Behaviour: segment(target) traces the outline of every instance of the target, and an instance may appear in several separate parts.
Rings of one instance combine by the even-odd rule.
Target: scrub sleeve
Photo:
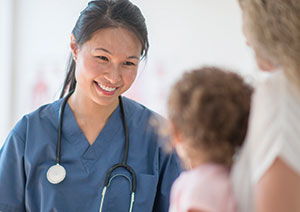
[[[181,167],[179,167],[180,162],[178,157],[175,153],[171,155],[167,155],[162,148],[161,151],[160,157],[162,160],[162,162],[159,167],[161,175],[159,177],[158,190],[156,196],[154,207],[153,211],[158,212],[167,212],[169,208],[170,195],[170,191],[173,183],[176,177],[177,178],[178,177],[180,172],[181,172]]]
[[[21,135],[18,133],[24,131],[26,123],[24,117],[15,127],[8,136],[3,146],[0,151],[0,211],[7,212],[18,212],[25,211],[25,202],[24,193],[25,189],[24,156],[24,142]]]

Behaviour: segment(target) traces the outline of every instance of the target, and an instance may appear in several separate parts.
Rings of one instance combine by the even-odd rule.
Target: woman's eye
[[[97,56],[97,58],[99,58],[101,60],[105,61],[109,61],[107,57],[103,56]]]
[[[135,66],[135,63],[128,61],[127,61],[123,63],[125,64],[123,65],[130,66]]]

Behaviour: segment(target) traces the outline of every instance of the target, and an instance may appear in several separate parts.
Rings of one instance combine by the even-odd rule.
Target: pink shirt
[[[171,192],[171,196],[169,212],[186,212],[191,209],[203,211],[208,212],[237,212],[235,200],[234,201],[229,177],[229,170],[224,167],[220,165],[212,164],[205,164],[203,165],[188,171],[182,173],[173,184]]]

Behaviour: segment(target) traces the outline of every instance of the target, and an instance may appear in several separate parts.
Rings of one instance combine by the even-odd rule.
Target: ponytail
[[[67,71],[67,72],[64,83],[63,82],[63,87],[60,96],[60,98],[63,98],[66,92],[69,93],[69,92],[74,90],[76,86],[75,72],[76,64],[73,58],[73,56],[71,53],[68,60]]]

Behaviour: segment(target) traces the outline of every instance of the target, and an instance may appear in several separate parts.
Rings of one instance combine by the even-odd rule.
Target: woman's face
[[[92,38],[81,46],[78,47],[74,38],[72,39],[71,46],[76,65],[75,75],[77,82],[75,93],[75,95],[80,97],[81,101],[91,101],[99,105],[105,106],[116,105],[118,104],[118,96],[127,91],[135,80],[139,63],[142,46],[139,40],[133,32],[123,28],[107,28],[95,32]]]

